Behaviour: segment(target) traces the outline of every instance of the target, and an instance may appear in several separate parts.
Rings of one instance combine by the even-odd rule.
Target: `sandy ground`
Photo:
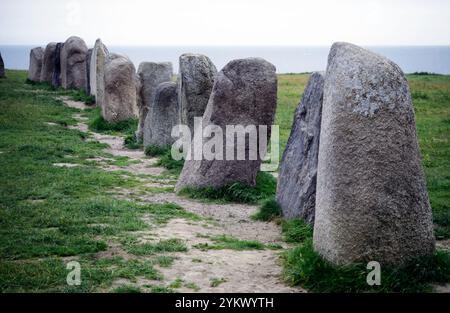
[[[278,226],[273,223],[267,223],[254,221],[249,217],[257,210],[257,206],[237,204],[217,204],[205,203],[181,197],[172,192],[156,193],[147,193],[143,195],[135,190],[117,188],[117,198],[131,199],[147,203],[164,203],[168,202],[178,204],[187,210],[205,218],[200,221],[192,221],[178,218],[171,220],[165,225],[154,225],[149,218],[144,215],[143,219],[149,226],[148,231],[133,232],[141,242],[155,241],[173,238],[182,239],[189,248],[188,252],[172,253],[175,258],[173,265],[167,268],[157,267],[164,277],[163,281],[149,281],[142,279],[138,279],[138,285],[149,285],[168,286],[177,279],[181,279],[186,283],[192,283],[199,287],[197,291],[184,286],[175,290],[179,292],[261,292],[304,292],[304,290],[287,286],[282,282],[282,268],[279,255],[282,250],[248,250],[244,251],[228,250],[211,250],[203,251],[192,246],[201,243],[211,243],[209,237],[223,235],[231,236],[243,240],[255,240],[267,244],[271,243],[286,246],[281,239],[281,232]],[[124,156],[129,158],[133,164],[120,167],[106,164],[104,158],[93,158],[104,170],[116,170],[127,171],[131,174],[147,174],[157,176],[164,172],[163,168],[153,166],[158,159],[147,158],[141,150],[130,150],[125,148],[121,137],[90,132],[82,115],[74,114],[79,123],[71,128],[89,133],[90,139],[105,143],[110,147],[104,150],[114,156]],[[125,258],[135,257],[126,253],[119,244],[111,242],[108,250],[97,254],[98,258],[119,255]],[[140,179],[143,187],[172,187],[175,182],[169,179],[159,179]],[[82,103],[64,98],[60,98],[68,106],[84,110],[87,106]],[[131,283],[122,279],[115,282],[113,287]],[[215,279],[223,280],[222,283],[215,287],[210,283]],[[65,166],[62,163],[54,166]]]

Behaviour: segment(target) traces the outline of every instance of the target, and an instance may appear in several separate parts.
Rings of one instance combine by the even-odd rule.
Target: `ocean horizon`
[[[116,46],[108,46],[109,51],[127,55],[133,62],[137,69],[142,61],[165,62],[172,62],[176,74],[178,70],[178,57],[184,53],[199,53],[207,55],[219,70],[230,61],[234,59],[250,57],[262,57],[276,66],[278,73],[298,73],[320,71],[325,71],[330,46]],[[405,73],[426,72],[450,75],[450,46],[366,46],[365,48],[391,59],[399,65]],[[29,51],[36,45],[0,45],[0,51],[7,69],[27,70],[29,65]]]

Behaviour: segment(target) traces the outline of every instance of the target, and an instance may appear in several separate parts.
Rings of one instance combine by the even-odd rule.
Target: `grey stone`
[[[416,257],[433,255],[435,247],[431,209],[428,198],[417,139],[414,112],[407,80],[399,67],[390,60],[351,44],[337,43],[331,47],[325,81],[319,153],[316,201],[316,211],[313,242],[315,250],[326,259],[336,264],[344,264],[355,262],[377,261],[383,266],[400,264]]]
[[[112,53],[109,54],[105,64],[104,75],[104,82],[105,86],[104,95],[104,101],[102,104],[102,115],[105,120],[109,122],[114,123],[138,117],[138,112],[136,100],[136,78],[135,67],[129,58],[122,55]]]
[[[138,101],[139,113],[139,123],[136,135],[137,140],[140,141],[143,139],[143,133],[144,125],[148,112],[151,107],[151,103],[156,89],[160,83],[171,81],[173,73],[173,68],[172,63],[168,62],[157,63],[153,62],[142,62],[139,66],[137,74],[140,81],[140,88]]]
[[[97,106],[101,107],[102,105],[104,94],[104,70],[106,58],[107,58],[109,53],[107,47],[102,43],[101,39],[97,39],[94,46],[90,61],[90,94],[96,97],[96,102]]]
[[[200,188],[209,187],[216,188],[232,184],[237,182],[252,186],[256,185],[256,177],[261,165],[260,153],[256,153],[256,158],[252,159],[248,151],[253,150],[247,139],[243,147],[246,152],[243,160],[237,160],[238,141],[233,134],[234,144],[227,140],[227,125],[246,127],[253,124],[258,133],[261,124],[267,126],[267,138],[270,138],[271,128],[274,118],[277,100],[277,78],[274,66],[263,59],[257,58],[232,60],[218,73],[203,119],[203,129],[210,126],[215,125],[221,128],[223,133],[223,145],[228,144],[228,148],[217,147],[216,152],[223,151],[223,160],[208,160],[204,158],[200,160],[186,160],[183,169],[176,186],[176,192],[186,187]],[[226,150],[230,151],[235,155],[230,159],[227,155]],[[213,138],[204,138],[203,143],[208,142]],[[202,130],[198,125],[197,132]]]
[[[85,89],[87,94],[90,95],[91,95],[90,78],[90,68],[91,58],[93,51],[93,49],[88,49],[88,52],[86,58],[86,85]]]
[[[47,45],[44,51],[42,66],[41,72],[40,81],[44,82],[48,82],[51,83],[52,81],[52,76],[54,71],[55,61],[55,53],[57,44],[56,42],[52,42],[48,44]]]
[[[144,147],[151,145],[161,146],[162,147],[174,144],[174,138],[171,137],[172,128],[179,123],[178,99],[177,90],[177,84],[174,82],[164,82],[159,85],[154,92],[151,109],[146,116],[143,133],[144,133],[143,138]]]
[[[200,54],[184,54],[179,57],[178,98],[181,114],[180,113],[181,123],[187,125],[193,132],[194,126],[194,117],[202,117],[204,113],[214,84],[214,80],[217,74],[217,69],[208,57]]]
[[[63,47],[61,51],[61,84],[63,88],[68,89],[86,89],[86,60],[88,49],[85,43],[80,37],[72,36],[66,40]]]
[[[306,87],[301,101],[296,110],[290,136],[285,149],[280,166],[278,181],[276,198],[278,203],[282,209],[283,216],[289,219],[294,218],[300,218],[310,224],[314,223],[317,174],[317,168],[319,149],[319,143],[324,81],[324,74],[316,72],[312,74]]]
[[[39,82],[41,77],[42,63],[43,61],[44,51],[42,47],[37,47],[30,50],[30,61],[29,65],[28,78],[30,81]]]
[[[61,51],[64,44],[65,43],[57,43],[55,50],[54,57],[54,69],[52,75],[52,85],[56,88],[57,88],[61,86]]]
[[[5,76],[5,70],[3,58],[2,57],[0,52],[0,78],[6,77]]]

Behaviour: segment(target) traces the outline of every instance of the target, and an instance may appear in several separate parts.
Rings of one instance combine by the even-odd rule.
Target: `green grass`
[[[185,252],[188,250],[186,246],[182,240],[178,239],[170,239],[166,240],[161,240],[155,243],[133,244],[129,244],[126,248],[129,253],[139,256],[156,254],[157,253],[180,252]]]
[[[162,156],[166,154],[167,154],[168,150],[169,152],[171,148],[170,146],[164,146],[150,145],[145,147],[145,153],[146,155],[151,157]]]
[[[111,157],[102,150],[108,146],[95,141],[86,140],[86,134],[66,127],[78,123],[72,116],[76,113],[85,114],[92,119],[99,109],[92,109],[85,112],[64,106],[62,101],[55,99],[61,92],[25,83],[26,73],[22,71],[8,71],[8,78],[0,80],[0,162],[2,169],[0,173],[0,292],[51,291],[94,291],[100,288],[107,288],[118,278],[135,279],[140,276],[157,279],[161,276],[152,266],[156,264],[169,267],[173,259],[152,255],[152,261],[144,261],[95,258],[96,253],[107,250],[109,243],[125,236],[130,232],[146,230],[150,227],[140,217],[149,216],[156,224],[166,223],[169,219],[177,217],[198,220],[197,216],[174,204],[152,204],[144,205],[131,201],[115,199],[111,192],[117,187],[130,188],[140,186],[136,177],[123,175],[119,172],[106,172],[86,160],[93,157]],[[74,257],[80,260],[82,271],[82,287],[68,287],[65,280],[67,273],[62,257]],[[53,163],[74,163],[80,166],[68,168],[55,167]],[[124,162],[118,159],[113,162]]]
[[[48,91],[53,91],[60,95],[69,96],[72,100],[77,101],[83,102],[88,105],[92,105],[95,104],[95,97],[87,94],[84,90],[70,89],[66,90],[61,87],[57,88],[53,87],[50,83],[46,82],[36,82],[25,79],[26,84],[33,86],[35,90]],[[18,72],[20,71],[15,71]]]
[[[140,293],[142,292],[140,288],[135,286],[126,285],[122,285],[114,289],[113,292],[118,293]]]
[[[277,219],[281,217],[281,209],[276,200],[273,198],[274,199],[269,199],[263,202],[257,213],[255,213],[252,217],[254,220],[265,221],[267,222],[270,221]]]
[[[259,172],[256,179],[256,186],[252,187],[241,183],[236,183],[219,188],[192,188],[188,187],[181,190],[179,194],[195,199],[214,200],[243,203],[257,203],[257,202],[274,196],[276,189],[276,179],[271,174],[264,172]]]
[[[210,238],[213,244],[206,243],[202,243],[192,246],[195,248],[199,249],[203,251],[212,250],[225,250],[225,249],[241,251],[246,250],[257,250],[272,249],[274,250],[282,248],[278,245],[270,244],[266,245],[258,241],[252,240],[242,240],[232,237],[224,235],[220,235],[222,236],[218,236]]]
[[[214,288],[215,288],[224,283],[228,281],[224,278],[212,278],[210,281],[210,286]]]

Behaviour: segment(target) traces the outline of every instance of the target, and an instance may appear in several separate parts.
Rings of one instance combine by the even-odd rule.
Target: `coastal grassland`
[[[96,157],[114,157],[103,152],[106,145],[88,138],[87,134],[69,127],[78,124],[73,114],[83,114],[80,110],[64,106],[62,100],[56,100],[60,91],[46,90],[43,86],[25,83],[26,71],[7,71],[7,79],[0,79],[0,292],[53,291],[57,292],[68,291],[85,292],[107,290],[118,277],[134,281],[137,277],[160,280],[161,276],[154,266],[168,264],[168,260],[158,254],[160,246],[153,249],[154,253],[147,258],[124,258],[120,256],[102,256],[100,252],[108,250],[111,244],[117,245],[133,231],[148,230],[149,225],[140,218],[145,215],[155,223],[164,223],[175,217],[191,219],[198,218],[175,204],[141,204],[136,202],[115,199],[113,195],[114,188],[131,188],[139,185],[136,177],[123,175],[119,172],[104,171],[86,160]],[[80,261],[83,281],[81,286],[69,287],[66,283],[67,270],[66,263],[70,260]]]

